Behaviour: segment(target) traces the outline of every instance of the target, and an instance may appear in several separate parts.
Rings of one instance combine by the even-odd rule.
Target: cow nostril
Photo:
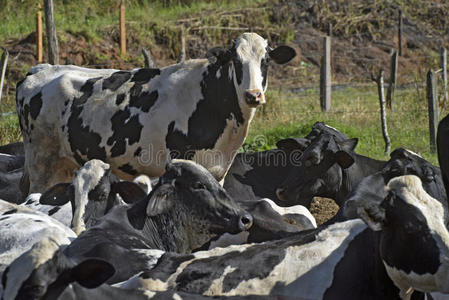
[[[240,219],[240,221],[239,226],[241,230],[246,230],[250,228],[252,226],[253,220],[252,216],[249,214],[244,214]]]

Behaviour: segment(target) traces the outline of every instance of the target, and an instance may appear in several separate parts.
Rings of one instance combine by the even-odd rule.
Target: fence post
[[[398,44],[399,56],[402,56],[402,41],[403,23],[403,14],[402,9],[399,10],[398,27]]]
[[[36,21],[36,55],[37,61],[38,63],[42,63],[43,59],[43,45],[42,24],[42,14],[41,9],[42,11],[42,6],[40,2],[37,4]]]
[[[438,113],[438,107],[436,86],[435,73],[430,69],[427,74],[426,88],[427,92],[428,105],[429,117],[430,149],[433,154],[436,150],[436,136],[438,125],[439,118]]]
[[[44,0],[44,5],[46,25],[46,29],[48,44],[48,49],[49,63],[55,65],[59,64],[59,54],[58,43],[55,24],[54,19],[54,11],[53,0]]]
[[[184,26],[182,26],[181,29],[181,51],[178,57],[177,62],[179,63],[184,61],[186,57],[185,42],[185,35]]]
[[[448,100],[447,81],[447,52],[446,48],[442,47],[441,50],[441,64],[443,84],[444,100],[443,105],[444,107],[448,104]]]
[[[331,50],[331,38],[327,35],[323,40],[323,54],[321,67],[320,82],[320,95],[321,111],[328,112],[331,108]]]
[[[388,109],[392,110],[392,100],[396,86],[397,75],[398,59],[398,53],[394,48],[391,55],[390,75],[390,79],[389,86],[387,92],[387,99],[386,97],[387,105]]]
[[[381,122],[382,132],[385,143],[385,154],[387,155],[390,153],[391,143],[388,133],[386,118],[385,98],[384,91],[384,87],[383,70],[381,69],[377,78],[375,78],[372,74],[372,79],[376,82],[378,89],[380,107],[381,115]]]
[[[7,65],[8,58],[9,54],[7,50],[3,48],[2,49],[4,50],[0,60],[0,100],[0,104],[1,102],[2,91],[3,87],[4,81]]]
[[[126,55],[126,35],[125,16],[125,5],[124,0],[122,0],[120,4],[120,45],[121,53],[122,55]]]

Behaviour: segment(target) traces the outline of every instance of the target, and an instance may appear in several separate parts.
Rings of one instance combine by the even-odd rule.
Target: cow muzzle
[[[247,104],[251,107],[256,107],[260,105],[265,103],[265,100],[264,95],[262,91],[258,89],[254,90],[246,90],[244,93],[244,98]]]

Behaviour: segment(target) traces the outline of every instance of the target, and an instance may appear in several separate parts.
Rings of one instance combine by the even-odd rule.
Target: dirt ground
[[[315,197],[314,198],[311,204],[310,211],[315,218],[316,219],[317,225],[319,225],[325,222],[334,216],[337,212],[339,208],[337,204],[331,199],[327,198]]]

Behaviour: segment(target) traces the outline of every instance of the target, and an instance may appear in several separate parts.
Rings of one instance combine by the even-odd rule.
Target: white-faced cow
[[[22,205],[47,214],[74,230],[77,235],[86,229],[96,224],[100,218],[106,214],[113,206],[131,203],[146,197],[146,193],[135,184],[125,181],[120,181],[111,173],[111,169],[109,165],[99,160],[94,159],[87,162],[75,173],[75,177],[71,183],[60,183],[50,188],[41,195],[37,193],[30,194]]]
[[[160,257],[157,264],[152,270],[146,271],[122,284],[122,288],[134,288],[141,287],[154,290],[173,290],[206,295],[245,295],[249,294],[272,295],[310,299],[406,299],[414,289],[422,292],[435,291],[449,293],[449,259],[449,232],[444,224],[442,204],[429,196],[422,188],[420,179],[412,174],[393,179],[388,185],[389,194],[381,203],[367,199],[360,202],[359,214],[363,221],[357,219],[334,224],[284,239],[260,244],[248,244],[197,252],[189,256],[167,253]]]
[[[30,192],[41,192],[57,182],[69,182],[74,170],[90,159],[99,159],[110,164],[114,173],[121,178],[131,180],[136,174],[145,174],[151,177],[162,175],[168,157],[194,160],[207,168],[218,181],[223,179],[238,149],[245,140],[250,122],[257,106],[265,102],[264,92],[267,86],[267,70],[269,60],[282,64],[291,60],[296,52],[288,46],[280,46],[273,50],[268,45],[266,40],[254,33],[245,33],[237,38],[230,49],[214,48],[208,52],[209,59],[190,60],[160,69],[137,69],[130,71],[108,70],[96,70],[70,66],[39,65],[31,70],[28,76],[17,86],[16,101],[20,124],[24,140],[25,154],[25,170],[30,182]]]
[[[139,272],[148,268],[148,249],[155,249],[184,253],[188,253],[201,247],[213,238],[226,232],[235,234],[250,228],[252,224],[252,216],[242,209],[233,201],[210,173],[200,165],[188,160],[175,160],[166,166],[167,170],[149,195],[131,206],[126,205],[116,206],[100,220],[99,224],[90,228],[84,232],[66,248],[65,253],[70,257],[79,261],[86,258],[99,258],[110,262],[117,271],[108,282],[110,283],[122,281]]]

